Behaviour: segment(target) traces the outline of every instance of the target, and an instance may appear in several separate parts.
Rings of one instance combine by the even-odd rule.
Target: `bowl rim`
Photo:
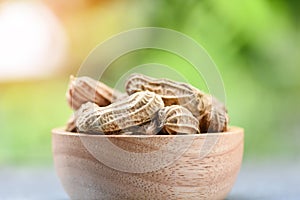
[[[88,134],[77,132],[69,132],[65,130],[65,127],[60,127],[52,129],[52,135],[65,135],[69,136],[86,137],[108,138],[163,138],[182,137],[207,137],[214,136],[231,135],[244,133],[244,129],[240,127],[234,126],[229,126],[228,129],[229,130],[225,132],[211,133],[192,134],[184,135],[110,135],[98,134],[100,135],[92,134]]]

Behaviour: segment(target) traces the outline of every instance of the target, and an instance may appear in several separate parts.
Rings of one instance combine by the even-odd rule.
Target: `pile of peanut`
[[[163,134],[192,134],[218,132],[222,132],[226,131],[229,118],[225,106],[211,95],[207,94],[188,84],[165,79],[156,79],[140,74],[132,74],[128,79],[125,85],[127,95],[113,89],[101,82],[87,77],[71,77],[70,83],[66,95],[68,103],[75,112],[69,121],[66,128],[67,131],[78,132],[92,134],[142,134],[146,135]]]

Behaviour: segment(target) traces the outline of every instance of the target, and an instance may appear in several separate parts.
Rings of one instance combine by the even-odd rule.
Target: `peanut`
[[[198,130],[199,125],[199,121],[195,118],[189,110],[181,106],[177,105],[173,105],[171,106],[167,106],[160,110],[159,109],[158,115],[159,127],[162,127],[162,132],[170,134],[184,133],[185,134],[194,134],[199,133],[199,128]]]
[[[75,78],[74,76],[71,76],[69,86],[67,91],[66,94],[67,101],[70,107],[75,110],[79,109],[81,105],[89,101],[95,103],[100,106],[106,106],[110,104],[116,99],[117,99],[120,94],[119,92],[114,90],[103,83],[88,77],[79,77]]]
[[[160,96],[152,92],[146,91],[144,92],[138,92],[127,97],[122,100],[116,102],[109,105],[105,107],[98,107],[97,105],[89,103],[83,104],[78,113],[77,112],[78,118],[76,121],[76,125],[79,131],[84,132],[101,132],[107,134],[115,133],[119,132],[123,130],[127,130],[132,127],[138,126],[151,120],[155,114],[158,110],[164,107],[164,104]]]
[[[128,79],[126,83],[126,90],[129,95],[139,91],[151,91],[161,96],[166,106],[175,105],[181,105],[185,107],[191,111],[193,115],[197,117],[201,116],[204,105],[205,106],[201,100],[204,95],[204,93],[185,83],[176,82],[171,80],[165,79],[157,79],[151,78],[141,74],[132,74]]]
[[[212,99],[211,102],[205,111],[201,120],[200,121],[200,128],[201,132],[207,133],[216,132],[222,132],[227,131],[227,127],[229,120],[229,119],[226,108],[225,108],[224,104],[221,103],[215,99]]]
[[[191,99],[195,97],[196,93],[195,94],[194,88],[187,84],[173,81],[166,79],[156,79],[140,74],[132,74],[128,79],[125,87],[128,94],[130,95],[136,92],[143,91],[150,91],[160,95],[164,101],[164,102],[166,106],[173,105],[185,104],[191,101]]]
[[[75,123],[78,131],[81,132],[88,132],[84,130],[87,130],[91,133],[96,131],[90,129],[90,124],[94,122],[99,116],[100,115],[99,113],[101,109],[97,104],[89,102],[82,104],[80,108],[75,112]]]

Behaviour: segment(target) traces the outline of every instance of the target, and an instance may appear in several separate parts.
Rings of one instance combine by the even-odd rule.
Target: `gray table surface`
[[[262,164],[243,164],[238,178],[232,190],[227,199],[231,200],[262,199],[280,200],[289,199],[295,200],[300,199],[300,164],[275,162],[274,163]],[[52,168],[12,167],[0,167],[0,199],[38,199],[53,200],[68,199],[68,197],[64,191],[53,169]]]

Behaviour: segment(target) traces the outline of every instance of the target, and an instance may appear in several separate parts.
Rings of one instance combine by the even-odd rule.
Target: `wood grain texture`
[[[87,135],[83,134],[66,132],[62,128],[52,130],[52,142],[54,162],[57,174],[65,190],[72,199],[224,199],[232,187],[239,171],[241,165],[243,153],[243,142],[244,136],[243,129],[235,127],[230,127],[228,131],[224,133],[220,133],[189,135],[149,135],[145,136],[135,135]],[[107,166],[95,158],[86,147],[87,145],[94,146],[101,150],[101,145],[103,140],[109,139],[113,144],[128,152],[143,153],[156,151],[172,141],[176,137],[184,143],[192,140],[191,145],[173,162],[157,170],[143,173],[133,173],[120,171]],[[113,161],[117,158],[114,152],[106,152],[108,157]],[[141,166],[150,166],[158,163],[150,162],[146,163],[142,161]],[[170,147],[170,155],[175,153],[176,148]]]

